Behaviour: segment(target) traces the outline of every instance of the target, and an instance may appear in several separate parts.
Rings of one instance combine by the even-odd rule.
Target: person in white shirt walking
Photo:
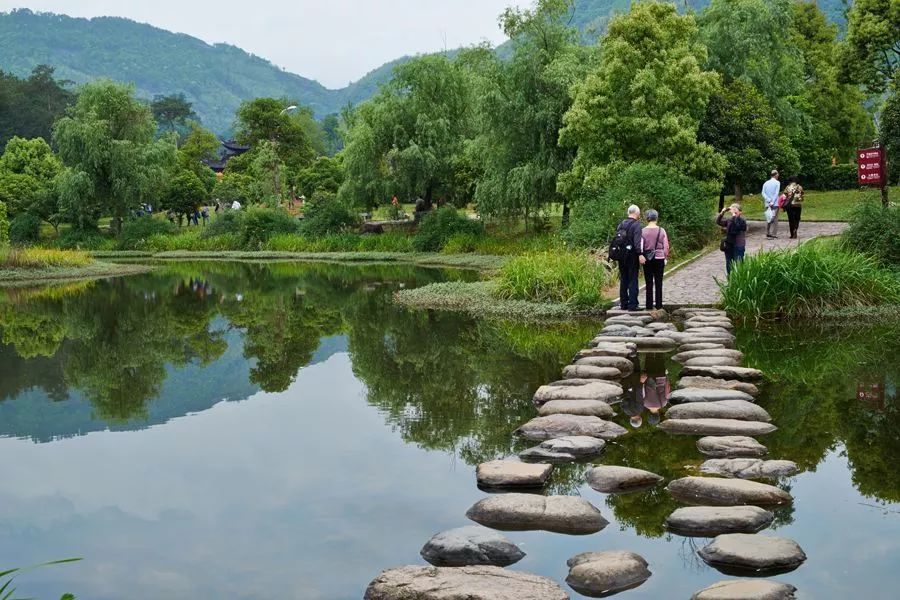
[[[779,174],[777,170],[772,170],[770,179],[763,184],[762,193],[766,214],[767,226],[767,238],[772,239],[777,238],[777,232],[779,212],[778,198],[780,194],[781,186],[779,179]]]

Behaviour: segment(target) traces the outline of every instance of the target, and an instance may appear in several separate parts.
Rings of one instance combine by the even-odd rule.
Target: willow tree
[[[338,194],[343,201],[362,206],[374,206],[396,195],[404,200],[422,197],[429,208],[434,198],[443,197],[453,200],[460,192],[456,179],[464,160],[464,141],[472,137],[473,123],[471,73],[465,64],[440,55],[418,57],[396,68],[392,79],[377,96],[358,107],[352,117],[343,154],[347,176]]]
[[[644,162],[662,164],[700,180],[719,180],[725,163],[710,145],[697,140],[698,125],[705,113],[709,99],[718,87],[718,74],[702,69],[707,60],[706,47],[699,41],[697,25],[693,16],[679,16],[674,5],[649,2],[634,5],[629,13],[612,18],[607,35],[601,40],[602,60],[575,89],[575,100],[563,120],[564,126],[560,134],[560,142],[578,149],[571,169],[559,178],[562,193],[575,197],[601,189],[618,167],[625,163]]]
[[[565,19],[571,7],[571,0],[539,0],[532,10],[509,8],[499,17],[503,30],[513,42],[512,56],[506,61],[492,55],[486,66],[485,89],[479,93],[479,121],[481,133],[472,146],[484,171],[477,184],[475,199],[480,214],[490,216],[524,216],[527,228],[528,217],[554,202],[563,202],[563,223],[568,221],[568,204],[566,196],[557,191],[557,177],[570,167],[575,154],[574,148],[559,146],[558,135],[564,115],[571,105],[570,88],[588,69],[591,50],[579,45],[577,30],[567,25]]]
[[[157,204],[164,191],[167,177],[176,160],[176,147],[173,138],[155,139],[156,126],[148,106],[134,98],[132,87],[107,81],[86,84],[80,91],[77,102],[55,126],[53,138],[66,169],[58,178],[63,207],[75,229],[89,229],[95,226],[100,215],[112,215],[114,228],[119,231],[124,217],[143,203]]]

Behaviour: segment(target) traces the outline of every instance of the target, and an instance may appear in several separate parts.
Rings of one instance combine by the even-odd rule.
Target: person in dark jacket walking
[[[725,237],[722,243],[721,248],[725,254],[726,264],[726,273],[730,276],[734,261],[742,261],[745,253],[747,224],[745,220],[742,216],[742,208],[740,204],[734,203],[719,214],[716,221],[717,225],[725,229]],[[725,214],[730,211],[732,216],[730,219],[725,219]]]
[[[635,311],[639,308],[638,294],[639,288],[638,281],[640,266],[644,264],[646,260],[642,253],[643,249],[642,226],[640,222],[641,212],[639,206],[631,205],[628,209],[626,219],[620,223],[617,229],[617,237],[620,231],[624,233],[626,244],[623,255],[618,261],[620,280],[620,308],[624,310]]]
[[[789,177],[789,184],[784,191],[785,201],[784,208],[788,216],[790,234],[790,238],[794,239],[798,239],[798,230],[801,218],[804,191],[796,176]]]

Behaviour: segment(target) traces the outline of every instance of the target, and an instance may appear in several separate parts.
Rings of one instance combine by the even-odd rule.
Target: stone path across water
[[[720,301],[720,294],[716,280],[725,280],[725,262],[723,253],[716,249],[675,272],[672,276],[665,278],[663,296],[666,305],[714,305]],[[760,221],[748,221],[748,228],[746,254],[753,254],[757,252],[795,247],[800,243],[816,237],[839,235],[846,227],[847,223],[821,222],[801,222],[798,241],[788,238],[787,223],[781,223],[779,239],[770,240],[765,238],[765,223]],[[643,305],[644,293],[642,286],[639,298]]]

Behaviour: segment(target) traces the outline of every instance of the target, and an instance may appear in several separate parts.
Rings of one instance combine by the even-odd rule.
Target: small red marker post
[[[888,206],[888,194],[884,148],[876,142],[874,146],[870,148],[861,149],[857,151],[858,173],[858,184],[861,186],[868,186],[879,187],[881,190],[882,202],[884,206]]]

